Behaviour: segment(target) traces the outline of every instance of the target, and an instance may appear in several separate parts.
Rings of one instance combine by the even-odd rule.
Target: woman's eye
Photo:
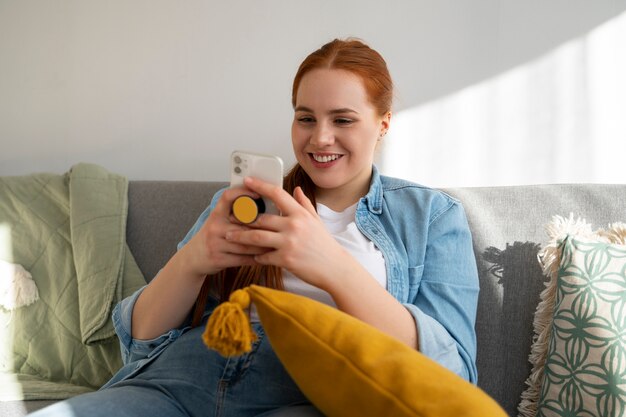
[[[298,121],[302,123],[311,123],[315,120],[311,117],[307,116],[303,116],[299,118],[298,117]]]
[[[335,123],[339,125],[349,125],[349,124],[353,123],[353,120],[345,118],[337,118],[339,119],[335,119]]]

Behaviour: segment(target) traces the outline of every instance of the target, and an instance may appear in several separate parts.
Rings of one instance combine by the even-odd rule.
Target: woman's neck
[[[361,198],[366,195],[369,190],[369,180],[364,186],[354,187],[354,189],[347,189],[350,187],[342,187],[330,189],[325,189],[317,187],[315,193],[316,202],[324,205],[334,211],[340,212],[353,205]]]

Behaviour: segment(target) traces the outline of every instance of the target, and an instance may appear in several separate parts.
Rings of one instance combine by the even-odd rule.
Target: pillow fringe
[[[626,224],[619,222],[617,223],[610,224],[607,230],[602,229],[597,232],[599,236],[606,239],[608,243],[626,245]]]
[[[537,412],[537,407],[544,376],[544,367],[548,350],[549,336],[552,328],[551,323],[555,305],[556,293],[556,287],[555,282],[561,259],[560,254],[560,246],[565,238],[569,235],[589,237],[593,236],[591,225],[579,217],[575,219],[572,212],[568,218],[561,216],[553,216],[552,220],[546,227],[546,232],[550,240],[537,255],[544,274],[550,279],[544,284],[545,288],[540,295],[540,301],[537,307],[533,321],[534,334],[529,360],[532,365],[532,370],[526,382],[527,388],[521,395],[521,400],[518,407],[519,417],[534,417]]]

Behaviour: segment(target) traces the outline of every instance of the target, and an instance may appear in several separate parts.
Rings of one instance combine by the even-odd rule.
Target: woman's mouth
[[[312,160],[318,164],[329,164],[336,161],[342,157],[344,155],[336,154],[321,154],[311,153],[309,154]]]

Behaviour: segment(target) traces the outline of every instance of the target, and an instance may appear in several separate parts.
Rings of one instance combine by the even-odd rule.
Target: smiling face
[[[301,166],[316,185],[316,200],[334,209],[342,209],[354,203],[368,191],[370,182],[375,149],[379,139],[389,127],[390,113],[381,116],[371,103],[361,79],[349,71],[334,69],[315,69],[303,76],[297,91],[294,119],[292,126],[292,142],[295,156]]]

